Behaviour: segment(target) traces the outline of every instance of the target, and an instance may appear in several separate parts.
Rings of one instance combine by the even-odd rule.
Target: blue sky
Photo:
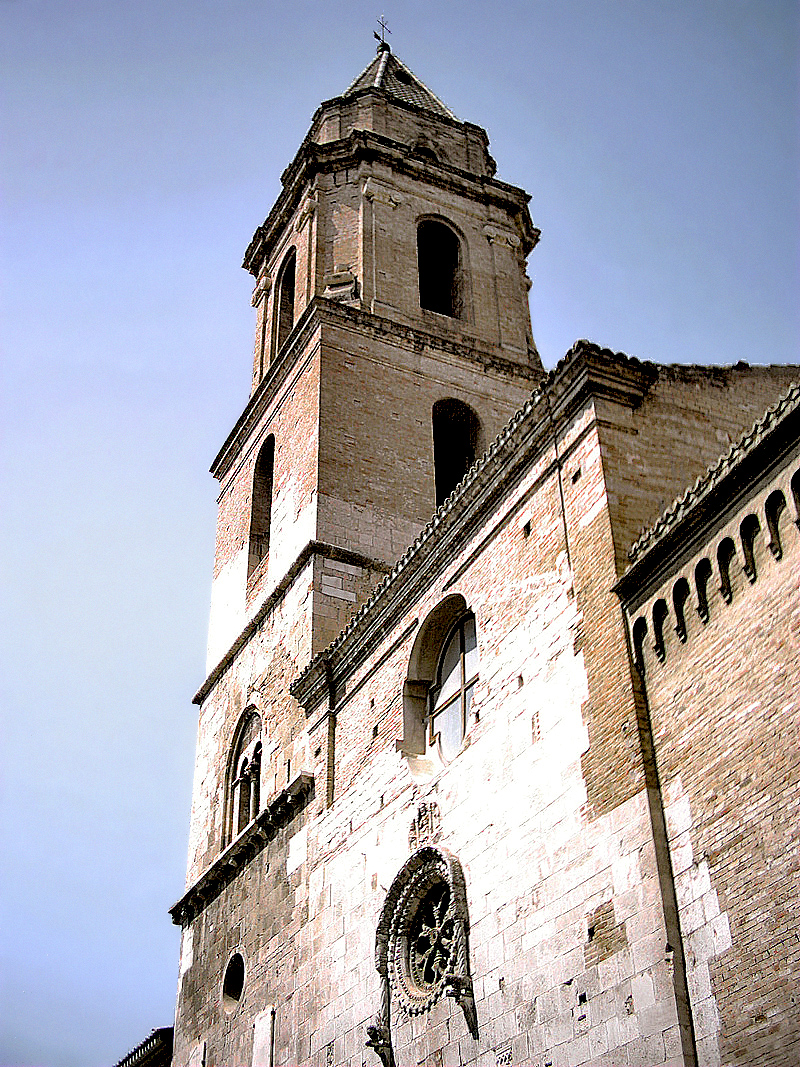
[[[155,1027],[172,1022],[179,940],[166,912],[183,887],[196,716],[190,698],[202,679],[217,487],[206,469],[247,399],[252,341],[251,278],[238,266],[253,231],[266,215],[318,102],[341,92],[373,56],[376,8],[359,0],[299,0],[294,5],[236,0],[0,0],[2,115],[2,252],[4,632],[2,788],[2,898],[0,1067],[94,1067],[115,1062]],[[396,53],[461,117],[487,127],[501,178],[527,188],[542,241],[530,259],[534,336],[548,367],[580,336],[658,362],[798,362],[798,3],[781,0],[538,0],[486,3],[391,2],[384,9]]]

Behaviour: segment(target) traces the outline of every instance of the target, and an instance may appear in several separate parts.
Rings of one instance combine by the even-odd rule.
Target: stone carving
[[[469,921],[463,872],[457,857],[436,845],[425,845],[413,853],[395,878],[387,894],[376,931],[376,966],[381,978],[381,1005],[373,1025],[367,1028],[368,1046],[374,1048],[385,1065],[393,1063],[390,1028],[390,997],[394,992],[402,1009],[412,1017],[428,1011],[443,995],[452,997],[461,1007],[473,1038],[478,1039],[478,1026],[469,963],[468,937]]]
[[[377,182],[371,176],[365,183],[363,189],[363,196],[368,200],[387,205],[394,210],[403,203],[403,198],[393,190]]]
[[[483,232],[490,244],[494,243],[514,249],[521,248],[521,241],[518,235],[505,230],[501,230],[488,224],[483,227]]]
[[[412,851],[425,845],[434,843],[439,839],[441,824],[440,811],[438,805],[435,801],[421,803],[418,807],[417,812],[409,830],[409,849]]]
[[[295,229],[298,233],[308,220],[312,218],[316,211],[318,206],[318,194],[315,192],[306,197],[298,213],[295,224]]]
[[[390,1002],[391,994],[388,974],[388,970],[384,969],[380,974],[381,979],[380,1006],[373,1023],[367,1026],[367,1040],[366,1047],[372,1048],[376,1053],[384,1067],[395,1067],[390,1031]]]
[[[258,280],[254,288],[251,300],[251,306],[256,307],[266,299],[272,287],[272,279],[266,275],[262,275]]]
[[[356,300],[359,294],[358,279],[347,266],[338,266],[333,273],[326,275],[324,280],[325,288],[323,294],[326,298],[344,302]]]

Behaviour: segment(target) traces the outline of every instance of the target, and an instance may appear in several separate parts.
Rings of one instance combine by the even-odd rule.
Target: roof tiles
[[[370,88],[379,88],[399,100],[455,121],[460,121],[454,113],[404,64],[385,46],[380,47],[377,55],[342,95],[346,97],[362,90]]]

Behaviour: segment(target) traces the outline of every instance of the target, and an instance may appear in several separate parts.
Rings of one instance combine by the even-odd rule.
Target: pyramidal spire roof
[[[392,53],[388,44],[381,42],[378,47],[377,55],[364,70],[343,93],[345,97],[367,88],[381,88],[390,95],[404,102],[456,121],[460,121],[456,115],[404,64]]]

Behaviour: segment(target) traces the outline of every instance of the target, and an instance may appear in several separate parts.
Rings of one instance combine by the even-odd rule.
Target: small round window
[[[223,981],[222,994],[223,1006],[226,1012],[231,1013],[236,1009],[243,995],[245,976],[245,969],[244,960],[241,954],[237,952],[232,956],[227,965]]]

